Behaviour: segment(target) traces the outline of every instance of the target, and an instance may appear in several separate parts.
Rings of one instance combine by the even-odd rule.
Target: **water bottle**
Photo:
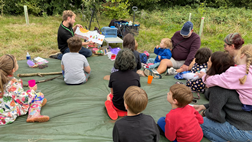
[[[132,26],[132,21],[129,21],[129,26]]]
[[[32,59],[31,58],[28,52],[27,51],[26,59],[28,60]]]

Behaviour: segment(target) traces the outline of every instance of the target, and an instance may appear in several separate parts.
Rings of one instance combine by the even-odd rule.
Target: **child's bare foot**
[[[142,70],[137,70],[137,75],[138,73],[140,77],[146,77],[146,76]]]
[[[37,122],[45,122],[49,121],[50,117],[49,119],[49,116],[42,115],[36,116],[28,115],[28,117],[26,121],[26,122],[30,123]]]
[[[106,75],[106,77],[105,75],[103,79],[106,80],[110,80],[110,75]]]

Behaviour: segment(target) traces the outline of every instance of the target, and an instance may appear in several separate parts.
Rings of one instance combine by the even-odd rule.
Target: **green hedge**
[[[26,5],[28,6],[28,10],[29,14],[38,15],[52,15],[61,14],[65,9],[77,10],[79,11],[89,7],[86,3],[90,3],[91,0],[0,0],[4,2],[4,4],[0,1],[0,7],[3,6],[3,10],[4,14],[16,15],[23,14],[23,6]],[[138,6],[140,10],[141,9],[151,10],[164,8],[165,7],[182,6],[199,7],[203,2],[206,7],[212,7],[217,8],[222,7],[226,8],[231,7],[242,7],[250,9],[252,8],[252,0],[199,0],[120,0],[121,2],[119,3],[126,3],[126,1],[130,4],[129,9],[133,6]],[[115,1],[116,0],[96,0],[95,2],[98,7],[102,8],[102,4]]]

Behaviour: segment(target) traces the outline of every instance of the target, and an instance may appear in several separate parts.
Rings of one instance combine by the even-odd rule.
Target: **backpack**
[[[147,59],[147,55],[145,53],[141,53],[139,54],[141,63],[145,63],[146,65]]]

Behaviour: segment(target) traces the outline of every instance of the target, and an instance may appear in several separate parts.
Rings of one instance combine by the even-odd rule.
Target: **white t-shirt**
[[[84,67],[90,66],[85,56],[82,55],[76,52],[68,52],[70,53],[65,53],[62,58],[61,63],[63,66],[64,64],[64,70],[65,76],[64,81],[68,84],[79,84],[85,81],[86,79],[86,77],[84,73]]]

